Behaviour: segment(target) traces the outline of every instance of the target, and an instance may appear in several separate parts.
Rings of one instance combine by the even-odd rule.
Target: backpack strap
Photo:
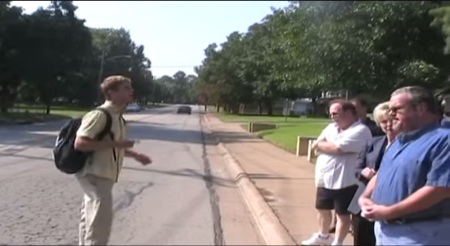
[[[97,140],[101,140],[108,135],[110,136],[113,141],[114,139],[114,135],[111,130],[112,124],[112,117],[108,110],[104,108],[99,107],[95,109],[98,110],[104,113],[107,118],[106,119],[106,123],[103,130],[98,134],[96,138]],[[116,163],[117,159],[117,156],[115,148],[112,148],[114,160]]]
[[[120,119],[126,127],[127,123],[127,122],[123,116],[124,115],[120,115]]]
[[[102,131],[97,135],[96,139],[98,140],[102,140],[106,135],[111,134],[112,121],[112,117],[111,115],[106,109],[102,108],[97,108],[95,109],[104,113],[106,117],[106,123]]]

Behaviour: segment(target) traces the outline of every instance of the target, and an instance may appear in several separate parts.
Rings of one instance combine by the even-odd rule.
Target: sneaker
[[[336,240],[332,242],[331,245],[334,246],[343,246],[343,243],[337,242]]]
[[[332,241],[333,243],[333,238],[329,235],[326,237],[321,236],[319,233],[315,233],[308,239],[301,242],[301,245],[331,245]]]

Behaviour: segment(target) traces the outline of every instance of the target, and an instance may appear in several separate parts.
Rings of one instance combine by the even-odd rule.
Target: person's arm
[[[396,215],[392,217],[400,217],[428,209],[442,201],[450,198],[450,144],[447,142],[442,143],[443,147],[436,149],[436,154],[432,161],[431,168],[427,175],[427,182],[425,186],[419,189],[400,202],[391,206],[391,213]]]
[[[313,143],[311,147],[314,152],[315,150],[316,154],[318,154],[317,145],[318,143],[322,141],[326,141],[326,137],[328,129],[330,128],[331,124],[328,125],[328,126],[323,129],[321,133]]]
[[[362,210],[365,210],[365,207],[374,205],[374,203],[371,199],[372,194],[375,188],[377,181],[377,174],[375,174],[375,176],[370,179],[364,191],[358,200],[358,204],[359,204]]]
[[[130,149],[126,149],[125,152],[125,156],[127,157],[136,158],[140,155],[139,153],[135,151]]]
[[[362,171],[367,167],[367,154],[369,153],[366,153],[363,158],[358,161],[355,174],[356,178],[362,182],[367,183],[369,180],[362,175]]]
[[[94,110],[89,112],[83,117],[81,125],[77,132],[77,134],[74,145],[74,149],[81,151],[97,151],[117,147],[115,148],[130,147],[134,146],[132,141],[126,141],[118,142],[107,139],[99,141],[94,138],[102,131],[106,124],[107,119],[105,114],[98,110]]]
[[[370,199],[375,188],[377,181],[377,174],[375,174],[375,176],[370,179],[363,194],[362,193],[361,197],[368,198]]]
[[[317,144],[317,150],[324,153],[329,154],[335,154],[335,155],[351,153],[360,153],[362,150],[361,146],[366,146],[370,141],[369,137],[370,133],[367,127],[364,126],[364,128],[352,129],[354,132],[348,133],[340,139],[334,142],[326,141],[319,141]]]
[[[344,154],[345,152],[336,144],[332,142],[328,141],[323,141],[323,140],[317,142],[317,151],[328,154]]]

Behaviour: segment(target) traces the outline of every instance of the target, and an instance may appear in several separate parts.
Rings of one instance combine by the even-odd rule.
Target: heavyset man
[[[355,107],[352,103],[342,100],[338,100],[331,103],[329,111],[331,117],[334,122],[328,125],[314,143],[312,147],[318,154],[318,158],[316,164],[316,174],[315,176],[317,189],[316,204],[316,208],[318,212],[319,228],[319,232],[314,234],[308,239],[302,242],[302,245],[342,245],[350,226],[350,214],[347,209],[354,195],[357,188],[356,184],[357,182],[355,175],[356,166],[363,157],[371,141],[372,137],[369,129],[359,119]],[[333,239],[329,232],[332,216],[331,212],[334,208],[337,217],[336,234],[336,239]]]
[[[432,94],[423,88],[415,86],[411,86],[398,89],[392,93],[390,100],[390,112],[394,123],[401,129],[401,133],[386,152],[383,158],[379,171],[370,181],[364,193],[359,200],[362,211],[362,216],[375,221],[375,234],[378,245],[448,245],[450,239],[450,130],[440,126],[439,107]]]

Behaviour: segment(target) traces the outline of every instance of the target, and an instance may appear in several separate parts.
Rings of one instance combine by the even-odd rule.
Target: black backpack
[[[58,136],[56,140],[55,146],[53,150],[54,161],[57,168],[60,171],[68,174],[72,174],[76,173],[81,170],[84,166],[88,157],[94,152],[88,152],[75,150],[74,145],[77,131],[81,124],[82,119],[81,117],[70,120],[62,127]],[[95,108],[105,114],[107,118],[105,126],[103,130],[96,136],[95,140],[102,140],[106,136],[111,133],[112,118],[110,114],[106,109],[102,108]]]

